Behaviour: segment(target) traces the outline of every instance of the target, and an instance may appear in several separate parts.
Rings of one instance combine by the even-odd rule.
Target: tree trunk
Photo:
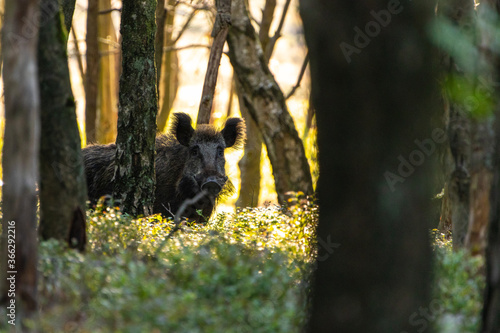
[[[495,137],[492,168],[494,169],[491,195],[490,199],[491,205],[490,223],[488,231],[488,243],[485,251],[486,271],[486,283],[482,316],[482,333],[492,333],[500,331],[500,234],[500,106],[499,102],[500,98],[500,58],[497,54],[485,52],[485,56],[490,58],[490,63],[495,70],[492,70],[492,87],[494,87],[493,95],[496,103],[493,103],[495,119],[494,124]],[[500,14],[500,5],[499,1],[490,0],[481,2],[479,10],[480,14],[488,13],[492,11],[496,11],[497,15]],[[487,47],[482,51],[487,51],[489,46],[492,45],[491,40],[485,39]],[[496,16],[496,22],[498,25],[498,16]]]
[[[214,38],[211,46],[209,59],[201,98],[197,120],[197,124],[209,124],[212,110],[212,106],[221,58],[226,39],[231,21],[231,0],[216,0],[216,4],[217,12],[211,36]]]
[[[98,22],[99,0],[88,0],[87,21],[87,27],[86,44],[87,48],[86,55],[86,74],[85,91],[86,101],[85,118],[86,140],[87,143],[96,143],[97,134],[96,131],[97,109],[98,88],[99,76],[98,29]]]
[[[247,135],[247,139],[245,143],[245,152],[238,164],[240,171],[240,181],[241,179],[239,195],[236,203],[236,207],[254,207],[258,205],[259,201],[261,174],[262,139],[259,129],[257,125],[251,116],[243,100],[242,93],[242,88],[238,82],[236,82],[236,87],[241,115],[245,119]],[[238,81],[236,77],[233,80]]]
[[[155,40],[155,0],[138,1],[134,0],[123,0],[121,26],[122,42],[122,73],[120,81],[118,129],[116,159],[114,196],[120,203],[123,211],[135,216],[152,214],[154,198],[155,176],[154,164],[157,104],[155,58],[154,44]]]
[[[62,0],[62,12],[64,16],[64,25],[68,34],[69,34],[70,30],[72,26],[73,15],[75,10],[76,0]]]
[[[97,130],[96,137],[97,142],[102,143],[115,143],[117,127],[118,99],[118,93],[119,75],[117,72],[117,66],[119,59],[119,48],[115,29],[111,17],[111,13],[98,15],[98,32],[99,68],[97,120],[96,125]],[[111,8],[111,0],[99,0],[99,12]]]
[[[161,79],[162,67],[163,51],[165,35],[165,23],[167,14],[167,10],[165,7],[165,0],[157,0],[155,15],[156,24],[155,43],[155,60],[157,73],[156,80],[157,92],[157,96],[160,96],[160,91],[159,91]]]
[[[239,162],[241,184],[238,199],[236,203],[236,207],[242,207],[257,206],[259,202],[261,175],[262,138],[258,127],[245,106],[243,102],[243,98],[241,94],[242,89],[240,85],[236,83],[239,103],[240,107],[240,111],[247,125],[247,140],[245,146],[245,154]],[[273,20],[276,4],[276,0],[267,0],[262,11],[262,17],[259,30],[259,38],[263,50],[265,50],[269,42],[269,32]],[[268,65],[269,59],[266,59]],[[235,82],[238,79],[234,78]]]
[[[414,141],[425,142],[426,152],[445,140],[444,130],[432,129],[430,118],[438,113],[439,103],[432,49],[427,39],[427,23],[434,17],[432,3],[413,2],[395,3],[382,0],[338,1],[302,0],[300,4],[306,40],[310,54],[313,102],[317,117],[320,175],[317,190],[320,207],[320,217],[317,231],[318,247],[317,267],[313,281],[312,308],[308,332],[414,332],[416,324],[420,331],[432,332],[431,324],[422,315],[422,311],[433,313],[439,309],[439,302],[431,300],[431,251],[428,232],[432,223],[432,185],[435,154],[426,155]],[[372,17],[373,13],[386,20],[391,19],[390,28],[385,29]],[[371,40],[370,46],[359,48],[362,39],[366,45]]]
[[[259,41],[248,15],[246,7],[243,0],[233,0],[232,15],[233,19],[227,40],[229,47],[229,58],[243,90],[242,95],[243,102],[260,129],[272,166],[278,200],[281,205],[286,202],[285,193],[289,191],[301,191],[307,194],[312,194],[313,188],[309,165],[305,155],[303,144],[298,135],[292,118],[288,111],[283,94],[270,72]]]
[[[75,103],[71,89],[66,46],[68,36],[62,25],[62,16],[55,13],[40,29],[39,38],[38,59],[41,112],[40,171],[40,224],[39,231],[42,239],[53,238],[68,242],[70,246],[82,250],[85,246],[85,215],[87,194],[81,149],[81,143],[75,110]],[[42,0],[40,8],[58,8],[58,0]],[[78,230],[80,234],[71,234]]]
[[[482,333],[491,333],[500,332],[500,275],[497,273],[500,272],[500,178],[500,109],[497,105],[496,111],[495,132],[494,173],[491,196],[491,210],[490,223],[488,237],[488,244],[485,251],[486,263],[486,283],[482,316]]]
[[[37,220],[37,206],[36,185],[39,173],[38,163],[40,135],[39,108],[39,94],[37,76],[37,48],[38,26],[34,25],[31,29],[26,29],[25,22],[30,22],[37,17],[39,12],[38,1],[33,0],[6,1],[2,39],[2,45],[6,46],[3,51],[4,67],[3,71],[5,106],[5,127],[2,163],[3,168],[2,205],[2,225],[0,275],[1,304],[11,306],[14,301],[14,317],[8,315],[12,313],[8,308],[6,317],[8,321],[17,319],[18,324],[23,317],[28,317],[36,313],[37,305],[37,236],[36,232]],[[14,289],[16,294],[13,298]],[[12,291],[12,281],[14,286]]]

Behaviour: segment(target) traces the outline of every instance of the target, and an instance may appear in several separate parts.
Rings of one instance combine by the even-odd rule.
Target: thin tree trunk
[[[123,0],[121,28],[122,38],[122,73],[120,81],[118,129],[116,158],[114,198],[120,201],[123,211],[135,216],[152,214],[154,198],[155,178],[154,158],[155,154],[156,117],[158,104],[156,91],[155,48],[155,18],[156,0],[147,0],[139,2],[134,0]]]
[[[305,155],[303,144],[298,135],[292,118],[288,111],[283,94],[269,70],[258,38],[248,16],[247,10],[243,0],[234,0],[232,9],[233,21],[228,35],[229,55],[230,60],[237,77],[243,89],[242,95],[244,104],[260,129],[272,166],[278,200],[283,205],[286,201],[286,193],[290,191],[301,191],[306,194],[312,194],[313,188],[309,165]]]
[[[208,124],[210,121],[212,106],[221,58],[223,49],[231,22],[231,0],[216,0],[216,4],[217,12],[212,33],[213,40],[211,49],[200,103],[197,120],[197,124]]]
[[[118,91],[119,77],[116,69],[119,56],[119,48],[116,33],[110,13],[98,15],[98,36],[99,64],[98,99],[98,103],[96,125],[96,140],[100,143],[110,143],[115,142],[117,127],[118,99]],[[111,8],[111,0],[99,0],[99,12]]]
[[[434,155],[425,155],[416,144],[415,140],[442,142],[445,138],[444,131],[433,131],[430,120],[439,110],[435,70],[432,65],[434,56],[426,35],[427,25],[434,15],[431,2],[408,2],[388,7],[386,0],[331,1],[302,0],[300,4],[306,40],[310,54],[313,102],[317,112],[319,160],[321,173],[317,189],[320,207],[320,217],[317,231],[318,247],[317,266],[313,282],[312,309],[308,332],[376,333],[425,331],[432,332],[430,323],[419,316],[419,310],[437,311],[440,304],[431,300],[431,251],[429,241],[429,232],[432,221],[432,174],[435,169]],[[372,15],[374,7],[385,11],[384,17],[392,17],[390,28],[381,31],[366,48],[357,49],[354,26],[364,30],[366,22],[375,22]],[[360,50],[344,53],[343,48]]]
[[[97,134],[96,131],[97,109],[98,88],[99,76],[98,29],[98,22],[99,0],[88,0],[87,21],[87,27],[86,44],[87,48],[86,55],[86,79],[85,86],[86,104],[85,117],[86,139],[87,144],[90,143],[96,143]]]
[[[36,313],[37,305],[37,209],[36,183],[39,177],[38,163],[40,135],[39,106],[39,95],[37,75],[37,48],[38,26],[29,31],[25,29],[24,22],[33,20],[39,13],[38,1],[33,0],[6,1],[4,21],[2,32],[2,45],[10,45],[3,50],[4,67],[3,72],[5,104],[5,128],[2,161],[3,170],[2,203],[2,225],[0,275],[1,304],[9,306],[15,301],[15,315],[18,325],[23,317],[29,317]],[[14,320],[11,316],[1,320]],[[15,283],[12,291],[11,282]],[[15,291],[15,298],[10,293]],[[11,241],[14,236],[14,245]],[[7,309],[9,315],[11,310]]]
[[[85,233],[86,187],[81,148],[81,143],[76,115],[76,109],[71,87],[66,45],[67,41],[67,35],[63,30],[62,17],[56,13],[40,29],[39,39],[38,58],[41,112],[40,171],[40,221],[39,232],[42,239],[54,238],[67,242],[72,247],[84,250],[86,239]],[[59,0],[42,0],[41,4],[42,8],[57,8]]]
[[[178,61],[177,52],[174,50],[163,51],[161,70],[160,96],[160,110],[157,116],[157,131],[162,132],[165,130],[170,111],[176,96],[179,83],[178,72]],[[164,41],[163,45],[167,46],[173,46],[172,41],[172,36],[175,14],[175,8],[176,0],[168,0],[166,17],[165,22],[165,28]]]
[[[241,184],[238,199],[236,203],[236,207],[242,207],[257,206],[259,202],[261,175],[262,138],[257,125],[245,106],[243,102],[243,98],[241,94],[242,87],[236,83],[239,103],[240,107],[240,111],[247,125],[247,141],[245,147],[245,154],[239,162]],[[273,20],[276,4],[276,0],[266,0],[264,8],[262,12],[262,16],[259,33],[259,38],[263,50],[265,50],[269,42],[269,31]],[[232,79],[237,81],[236,76]],[[266,59],[268,64],[270,59]]]
[[[155,61],[157,74],[156,81],[157,91],[157,95],[160,96],[160,87],[162,68],[163,51],[165,36],[165,23],[167,14],[167,10],[165,7],[165,0],[157,0],[156,12],[155,13],[156,24],[155,45]]]
[[[262,140],[259,128],[251,116],[243,100],[242,93],[242,87],[235,76],[236,85],[236,89],[238,97],[241,115],[245,120],[246,124],[247,138],[245,145],[245,153],[238,163],[240,170],[240,179],[241,179],[239,195],[236,203],[236,207],[254,207],[258,205],[259,201],[261,174],[260,175],[261,168]]]

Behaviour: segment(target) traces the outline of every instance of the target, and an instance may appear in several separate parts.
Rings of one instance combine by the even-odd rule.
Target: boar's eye
[[[199,148],[198,146],[194,146],[190,148],[190,155],[194,157],[200,156],[199,155]]]
[[[224,150],[223,148],[219,146],[218,148],[217,146],[217,156],[219,157],[223,157],[224,155]]]

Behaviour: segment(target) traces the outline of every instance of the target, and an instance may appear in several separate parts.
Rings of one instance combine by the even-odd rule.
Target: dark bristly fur
[[[245,122],[239,118],[229,118],[226,122],[225,127],[220,131],[209,125],[199,125],[195,131],[192,127],[189,115],[182,113],[175,113],[171,127],[167,135],[161,135],[156,138],[156,156],[155,160],[156,182],[154,213],[160,213],[167,217],[173,216],[184,200],[194,197],[207,183],[216,184],[215,188],[220,187],[220,191],[214,192],[206,196],[196,204],[186,210],[184,217],[200,222],[211,215],[218,198],[231,192],[233,188],[232,183],[228,180],[224,169],[225,161],[223,151],[227,148],[238,149],[243,146],[245,139]],[[83,149],[84,160],[87,180],[89,200],[94,205],[100,197],[112,194],[113,188],[114,161],[116,149],[115,143],[106,145],[93,145]]]

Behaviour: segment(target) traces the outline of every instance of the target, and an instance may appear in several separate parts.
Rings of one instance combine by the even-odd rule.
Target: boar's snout
[[[211,196],[217,196],[222,189],[222,188],[225,184],[227,177],[222,177],[224,178],[213,176],[209,176],[211,177],[207,177],[201,186],[201,189],[205,191]]]

